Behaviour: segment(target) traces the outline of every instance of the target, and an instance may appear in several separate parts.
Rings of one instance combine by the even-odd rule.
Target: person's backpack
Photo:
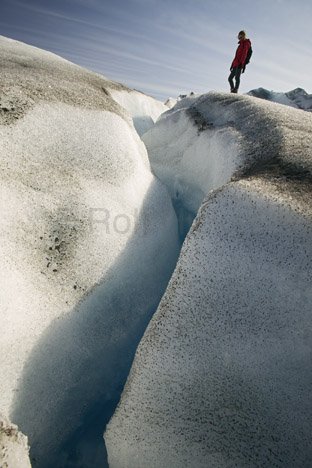
[[[250,42],[250,46],[248,50],[245,63],[243,67],[242,72],[243,73],[245,72],[245,68],[248,63],[250,62],[250,58],[251,58],[253,52],[252,47]]]
[[[251,58],[253,52],[252,47],[251,45],[250,45],[247,55],[245,63],[246,66],[250,61],[250,57]]]

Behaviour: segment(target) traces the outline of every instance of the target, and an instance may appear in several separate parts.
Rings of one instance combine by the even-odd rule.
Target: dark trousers
[[[229,76],[228,80],[230,84],[231,90],[233,90],[237,91],[239,87],[240,83],[240,78],[242,70],[242,68],[240,67],[234,67],[232,70],[230,75]],[[233,80],[235,76],[235,87]]]

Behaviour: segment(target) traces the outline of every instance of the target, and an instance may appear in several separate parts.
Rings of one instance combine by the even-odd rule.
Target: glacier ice
[[[10,422],[8,419],[0,415],[0,466],[3,468],[31,468],[29,457],[29,450],[27,438],[25,435],[18,431],[18,427]]]
[[[174,197],[173,189],[178,179],[180,196],[187,208],[198,212],[183,245],[177,265],[161,302],[140,343],[120,402],[105,432],[110,468],[182,468],[273,466],[309,467],[312,459],[311,431],[312,409],[311,403],[312,257],[312,116],[308,113],[249,97],[210,93],[199,98],[185,100],[163,115],[155,126],[143,137],[149,147],[153,169],[166,184]]]
[[[32,455],[39,467],[56,467],[56,460],[69,466],[68,453],[74,450],[69,441],[79,438],[92,414],[99,419],[98,437],[84,448],[90,457],[84,466],[94,466],[98,446],[103,464],[105,453],[101,434],[121,391],[137,344],[162,295],[174,267],[179,249],[176,218],[170,198],[161,183],[152,175],[146,150],[134,128],[131,115],[111,97],[110,90],[128,90],[124,87],[47,52],[1,37],[0,59],[2,74],[2,90],[0,98],[1,206],[1,313],[2,336],[0,343],[1,356],[0,411],[7,416],[28,436]]]
[[[132,117],[134,126],[140,137],[155,125],[154,124],[161,114],[168,110],[168,106],[136,90],[125,90],[111,89],[110,94],[114,100],[129,112]]]
[[[300,158],[303,165],[312,165],[305,155],[311,142],[302,131],[301,127],[308,128],[311,124],[311,114],[266,101],[241,95],[236,97],[223,93],[210,92],[199,97],[188,97],[179,101],[175,107],[161,115],[154,127],[144,134],[142,138],[147,147],[153,171],[167,187],[179,216],[181,237],[187,232],[205,195],[256,166],[277,157],[283,159],[283,164],[292,165],[296,154]]]

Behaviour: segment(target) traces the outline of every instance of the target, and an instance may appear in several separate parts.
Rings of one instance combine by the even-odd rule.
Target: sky
[[[227,79],[237,45],[237,32],[243,28],[252,42],[253,56],[241,81],[240,93],[261,87],[271,90],[283,92],[299,87],[304,88],[308,93],[312,93],[312,37],[311,30],[312,0],[144,0],[0,0],[0,34],[53,52],[77,64],[102,74],[108,78],[144,92],[162,100],[191,92],[202,93],[212,90],[229,91]]]

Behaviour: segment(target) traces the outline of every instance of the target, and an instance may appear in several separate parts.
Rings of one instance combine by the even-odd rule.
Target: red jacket
[[[235,57],[231,65],[231,69],[235,67],[243,67],[245,63],[248,51],[251,46],[251,43],[249,39],[244,39],[239,41],[239,45],[236,51]]]

